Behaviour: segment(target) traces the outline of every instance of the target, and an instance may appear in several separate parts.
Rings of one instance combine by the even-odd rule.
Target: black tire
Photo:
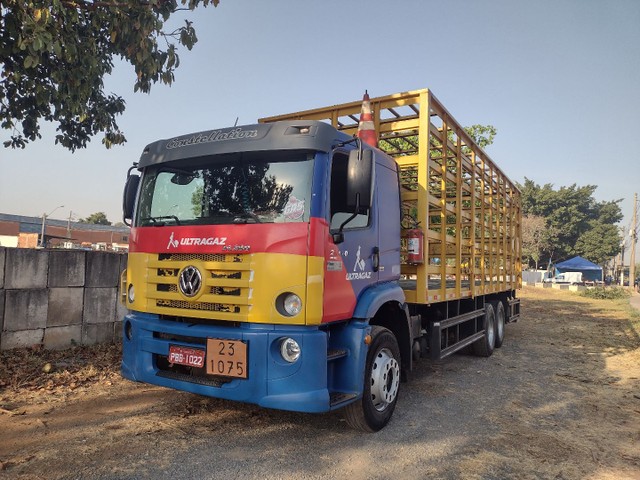
[[[375,432],[381,430],[389,421],[395,408],[398,396],[401,372],[400,361],[400,352],[396,338],[388,329],[374,325],[371,332],[372,342],[368,350],[365,370],[363,395],[361,399],[345,407],[345,419],[352,428],[367,432]]]
[[[485,335],[472,344],[472,348],[473,354],[477,356],[488,357],[492,355],[495,345],[495,341],[496,337],[495,332],[495,314],[494,309],[491,303],[485,303],[485,313],[483,319],[483,328],[485,332]]]
[[[495,348],[500,348],[504,342],[505,334],[506,316],[503,301],[495,301],[497,302],[492,302],[495,314]]]

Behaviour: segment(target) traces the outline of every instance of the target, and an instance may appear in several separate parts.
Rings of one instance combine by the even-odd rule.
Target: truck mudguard
[[[400,304],[405,304],[405,295],[403,289],[395,282],[386,283],[375,285],[365,290],[358,301],[356,308],[353,314],[353,318],[367,319],[373,317],[381,306],[390,301],[396,301]]]

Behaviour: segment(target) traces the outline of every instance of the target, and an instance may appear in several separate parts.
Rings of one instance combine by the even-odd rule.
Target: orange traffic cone
[[[365,90],[359,122],[357,136],[366,143],[377,148],[378,144],[377,134],[376,134],[370,100],[367,90]]]

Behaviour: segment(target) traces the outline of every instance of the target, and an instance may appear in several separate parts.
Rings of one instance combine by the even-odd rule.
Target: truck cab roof
[[[330,152],[336,144],[351,140],[350,136],[321,121],[302,120],[300,121],[283,121],[265,124],[254,124],[204,131],[156,141],[146,146],[140,158],[138,168],[181,160],[197,158],[213,155],[243,152],[301,150]]]

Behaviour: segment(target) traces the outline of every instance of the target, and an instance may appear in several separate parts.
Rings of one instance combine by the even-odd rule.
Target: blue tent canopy
[[[556,264],[555,267],[559,273],[570,272],[583,272],[583,280],[588,281],[598,281],[602,280],[602,267],[599,266],[579,256],[570,259]]]

